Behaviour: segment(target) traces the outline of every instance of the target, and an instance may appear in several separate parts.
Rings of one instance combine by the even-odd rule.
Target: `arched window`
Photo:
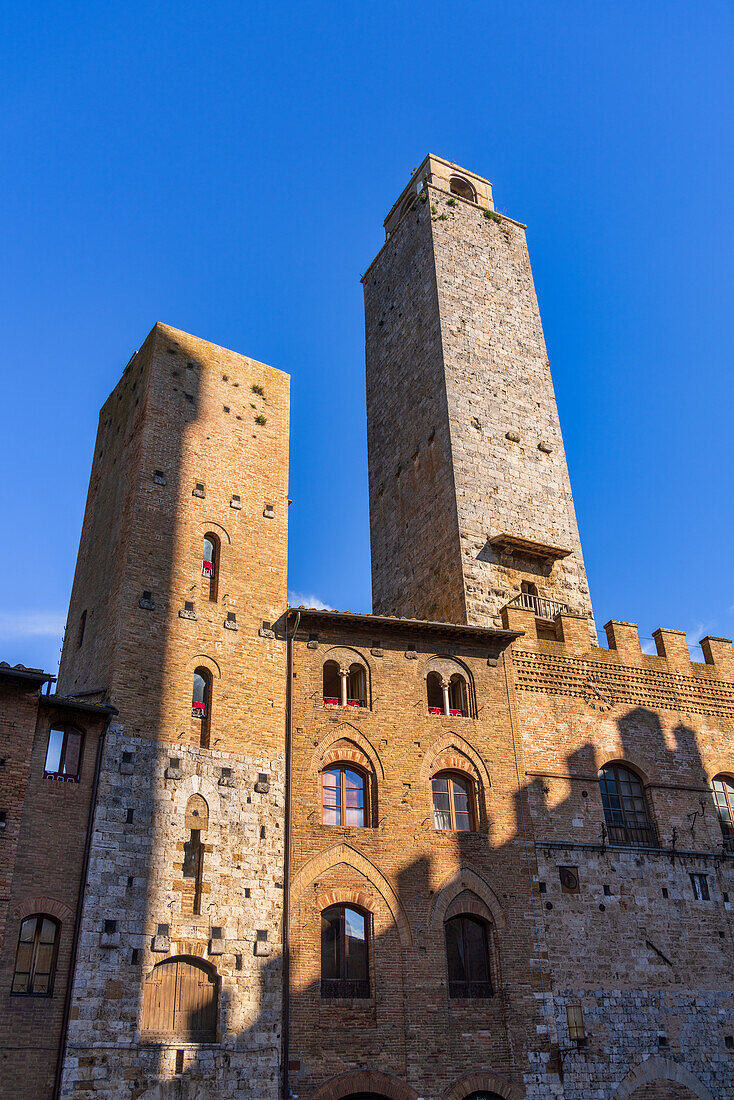
[[[471,184],[462,177],[452,176],[450,179],[450,190],[453,194],[473,202],[476,202],[476,194]]]
[[[465,678],[461,675],[457,673],[452,675],[449,684],[449,712],[451,716],[457,716],[466,717],[468,713],[467,688]]]
[[[428,673],[426,680],[428,710],[429,714],[444,714],[444,705],[442,683],[442,677],[438,672],[432,671]]]
[[[642,783],[638,775],[622,764],[613,763],[604,766],[599,773],[600,787],[605,819],[611,843],[632,846],[655,846],[657,842],[652,822],[649,816],[646,798]]]
[[[337,905],[324,910],[321,915],[321,996],[327,998],[369,998],[368,921],[365,912],[349,907]]]
[[[329,660],[324,663],[323,670],[323,696],[325,705],[339,705],[341,700],[341,689],[339,673],[339,666],[337,662],[333,660]]]
[[[454,773],[445,772],[437,774],[432,780],[432,794],[434,814],[435,829],[459,831],[469,831],[473,830],[472,782],[468,777]]]
[[[11,992],[15,995],[39,995],[48,996],[52,994],[60,925],[58,921],[51,917],[43,914],[38,914],[27,917],[21,925]]]
[[[715,806],[725,845],[730,851],[734,851],[734,781],[730,776],[718,775],[712,780],[712,790]]]
[[[204,538],[202,558],[202,572],[204,591],[204,597],[216,602],[217,594],[219,563],[219,553],[220,545],[218,537],[212,533],[207,533]]]
[[[199,667],[194,671],[192,698],[192,718],[196,719],[201,722],[200,737],[200,743],[202,747],[208,747],[211,716],[211,674],[207,668]]]
[[[198,958],[176,956],[159,962],[145,981],[141,1027],[142,1038],[147,1041],[175,1041],[197,1043],[216,1043],[218,1004],[218,978],[212,967]]]
[[[490,972],[487,927],[484,921],[472,916],[461,915],[453,917],[445,922],[445,934],[449,987],[449,996],[453,998],[487,998],[493,995]]]
[[[50,731],[44,767],[44,778],[69,782],[78,782],[80,770],[83,736],[78,730],[62,727],[52,727]]]
[[[366,673],[364,667],[360,664],[355,662],[350,666],[347,678],[347,703],[352,706],[366,707],[367,703],[367,688]]]
[[[366,778],[362,772],[345,765],[337,765],[322,771],[322,823],[328,825],[363,826],[368,823],[365,806]]]

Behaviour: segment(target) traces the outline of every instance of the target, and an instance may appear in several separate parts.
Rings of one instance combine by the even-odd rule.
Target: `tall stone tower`
[[[535,610],[541,635],[560,609],[587,616],[593,641],[596,634],[561,432],[523,225],[494,211],[491,183],[438,157],[428,155],[385,219],[386,242],[363,278],[365,298],[368,437],[373,596],[374,612],[484,626],[499,625],[501,608],[511,601]]]
[[[283,903],[285,648],[271,627],[286,607],[289,378],[275,369],[158,323],[130,362],[101,414],[59,677],[59,692],[114,704],[119,710],[102,755],[62,1096],[75,1096],[94,1069],[92,1050],[104,1050],[105,1096],[128,1096],[134,1078],[140,1091],[182,1073],[210,1094],[277,1096],[282,993],[278,940]],[[217,1042],[216,1052],[200,1055],[200,1043]]]

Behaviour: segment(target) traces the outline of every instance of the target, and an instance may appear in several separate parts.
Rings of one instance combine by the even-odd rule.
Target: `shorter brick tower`
[[[59,691],[94,701],[115,700],[120,720],[111,726],[103,753],[72,1006],[62,1096],[75,1096],[104,1064],[107,1097],[129,1097],[132,1077],[141,1089],[182,1072],[205,1088],[265,1098],[277,1095],[282,1001],[279,937],[283,895],[285,655],[271,627],[286,605],[288,427],[288,377],[277,370],[158,323],[124,371],[122,379],[102,409],[60,673]],[[201,1054],[215,1042],[217,1053]]]
[[[535,609],[541,629],[561,610],[587,616],[592,639],[596,635],[563,444],[523,225],[494,211],[491,183],[438,157],[428,155],[384,221],[387,241],[364,277],[373,596],[375,612],[482,626],[499,625],[501,608],[511,601]]]

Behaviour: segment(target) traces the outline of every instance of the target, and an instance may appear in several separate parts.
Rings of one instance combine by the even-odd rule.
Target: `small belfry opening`
[[[451,193],[472,202],[476,202],[476,192],[470,183],[462,177],[452,176],[450,179],[450,189]]]

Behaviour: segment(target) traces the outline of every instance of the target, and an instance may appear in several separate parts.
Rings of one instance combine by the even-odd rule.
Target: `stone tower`
[[[59,692],[90,700],[112,702],[120,712],[103,748],[62,1096],[75,1096],[92,1070],[77,1052],[104,1048],[105,1096],[129,1096],[131,1073],[142,1089],[182,1073],[208,1091],[268,1097],[277,1095],[282,993],[278,939],[283,903],[285,648],[271,627],[286,607],[289,378],[273,368],[158,323],[130,362],[101,413],[59,679]],[[196,1034],[178,1007],[180,987],[205,1000],[187,1014],[198,1021]],[[208,1039],[220,1045],[204,1057],[191,1045]]]
[[[511,601],[535,611],[541,635],[560,609],[588,617],[592,640],[596,635],[555,398],[522,223],[495,213],[490,182],[429,154],[385,219],[386,242],[363,278],[365,298],[368,435],[373,598],[374,612],[483,626],[500,625],[500,610]]]

